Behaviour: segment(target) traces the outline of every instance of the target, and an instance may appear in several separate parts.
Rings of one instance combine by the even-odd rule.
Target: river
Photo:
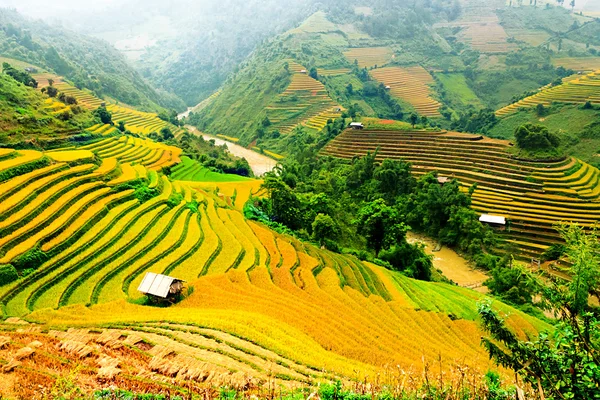
[[[438,251],[434,251],[436,245],[435,241],[427,237],[412,232],[408,232],[406,240],[410,243],[420,242],[426,245],[425,252],[433,257],[433,262],[434,268],[441,270],[444,276],[453,281],[460,286],[472,288],[483,293],[487,293],[487,288],[481,284],[489,277],[479,270],[473,268],[468,261],[453,250],[445,246]]]
[[[258,177],[262,176],[266,173],[274,169],[278,162],[269,157],[236,144],[211,135],[206,134],[201,132],[194,127],[186,124],[186,128],[193,134],[201,136],[206,140],[214,140],[216,145],[221,146],[226,145],[231,154],[237,157],[244,158],[247,160],[255,176]]]

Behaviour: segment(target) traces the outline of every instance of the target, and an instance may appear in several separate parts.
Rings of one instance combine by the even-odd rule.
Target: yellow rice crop
[[[38,151],[30,150],[19,150],[16,157],[7,159],[3,161],[0,161],[0,172],[10,168],[17,167],[21,165],[26,164],[39,159],[43,158],[43,153]]]
[[[130,163],[121,164],[122,174],[108,183],[109,185],[114,186],[121,184],[126,182],[135,180],[137,177],[137,172]]]
[[[256,236],[269,253],[270,261],[269,268],[276,268],[279,264],[281,257],[274,238],[273,233],[269,230],[252,221],[248,221],[248,224],[253,231]]]
[[[25,190],[21,189],[21,195],[16,202],[8,203],[6,200],[0,203],[0,212],[10,208],[23,199],[33,191],[33,185],[38,184],[38,188],[41,180],[43,179],[35,178],[43,174],[57,170],[66,164],[58,163],[41,169],[38,169],[26,174],[19,175],[1,184],[0,185],[0,193],[5,193],[18,187],[23,185],[30,180],[32,181],[28,187],[29,189]]]
[[[121,213],[139,201],[133,200],[120,205],[112,209],[106,217],[96,224],[79,239],[75,244],[53,258],[45,264],[51,266],[61,259],[66,260],[60,266],[53,271],[44,279],[37,282],[40,285],[47,280],[64,273],[63,271],[93,254],[100,248],[111,240],[115,236],[119,233],[119,229],[114,229],[106,235],[102,237],[97,236],[104,229]],[[56,307],[59,299],[66,286],[68,286],[69,278],[66,282],[53,286],[36,303],[36,308],[52,307]],[[129,212],[120,220],[120,225],[123,226],[137,215],[133,212]],[[86,250],[80,251],[85,246],[89,246]]]
[[[242,247],[245,251],[245,253],[237,268],[243,271],[246,271],[254,266],[255,256],[255,249],[252,243],[238,228],[230,219],[226,210],[222,208],[218,208],[217,213],[222,222],[226,229],[233,235],[235,239]]]
[[[233,224],[237,227],[244,237],[248,238],[251,243],[253,248],[258,250],[259,258],[259,266],[266,266],[267,257],[268,255],[267,251],[259,239],[255,235],[253,230],[249,227],[247,222],[244,217],[240,212],[229,210],[227,212],[229,217]]]
[[[68,162],[82,160],[91,160],[94,158],[94,154],[88,150],[69,150],[65,151],[56,151],[44,153],[49,157],[55,161],[64,162]]]
[[[212,229],[220,238],[223,248],[221,251],[211,264],[209,273],[213,274],[217,274],[225,272],[232,267],[235,261],[239,255],[242,249],[241,245],[225,226],[217,214],[214,205],[214,201],[207,198],[208,202],[207,211],[208,221],[210,222]]]
[[[112,158],[108,158],[110,159],[103,159],[102,162],[101,166],[94,171],[96,175],[104,175],[109,173],[113,171],[117,168],[118,163],[116,159]]]
[[[12,215],[4,221],[0,222],[0,228],[4,228],[17,221],[23,218],[33,211],[37,207],[59,191],[71,185],[75,185],[84,178],[81,177],[76,177],[57,183],[50,188],[37,196],[28,206],[23,208]],[[54,179],[50,176],[42,179],[27,187],[22,191],[16,193],[12,196],[4,201],[0,205],[0,210],[5,211],[13,207],[20,201],[29,195],[33,189],[34,190],[46,183]],[[73,168],[83,172],[87,169],[91,169],[92,166],[88,165],[84,165]]]
[[[90,207],[86,208],[85,212],[81,214],[77,221],[51,240],[45,243],[41,248],[44,252],[50,250],[59,244],[67,240],[80,228],[88,221],[91,219],[111,202],[130,195],[133,191],[129,190],[128,191],[124,191],[108,196]]]
[[[145,255],[122,271],[107,283],[101,292],[98,301],[105,302],[126,298],[126,294],[123,293],[122,286],[123,281],[127,275],[154,258],[156,255],[168,252],[177,242],[184,231],[187,215],[192,211],[188,210],[180,215],[167,235],[157,246],[150,248],[149,244],[166,229],[177,213],[183,207],[183,203],[179,206],[174,208],[169,212],[160,220],[155,229],[151,229],[141,241],[137,245],[132,248],[113,264],[108,266],[103,270],[108,271],[117,267],[129,258],[141,252]],[[152,267],[151,272],[162,273],[165,265],[164,259]],[[132,285],[133,289],[137,288],[143,277],[142,274],[137,282]]]
[[[99,182],[93,182],[77,186],[68,193],[60,197],[59,199],[48,206],[27,224],[19,229],[18,229],[11,234],[0,238],[0,246],[2,246],[12,239],[16,238],[50,218],[58,211],[75,196],[91,188],[98,188],[103,185]],[[17,213],[6,220],[4,223],[12,223],[19,220],[15,217],[21,213]]]
[[[199,249],[186,260],[177,268],[173,271],[172,275],[190,282],[194,281],[200,274],[211,256],[217,249],[219,244],[217,235],[213,230],[209,222],[208,217],[203,208],[200,208],[200,227],[204,235],[203,241]]]
[[[188,231],[181,246],[161,260],[161,262],[147,271],[152,272],[163,273],[165,268],[176,261],[196,245],[200,239],[201,233],[199,222],[196,215],[192,215],[188,225]],[[202,267],[203,265],[186,264],[186,263],[193,255],[176,267],[169,275],[173,276],[188,282],[192,282],[196,280],[199,274],[198,267]],[[144,275],[134,280],[130,288],[129,296],[134,297],[140,293],[136,290]],[[176,233],[183,232],[183,228],[179,228],[175,227],[172,232]]]
[[[147,171],[145,167],[141,165],[137,164],[132,167],[136,170],[138,179],[142,179],[146,180],[148,177]]]
[[[71,206],[63,214],[56,218],[52,219],[52,222],[46,227],[33,235],[29,235],[26,239],[19,242],[19,244],[6,253],[4,257],[0,259],[0,262],[7,264],[17,256],[34,247],[37,242],[58,229],[68,222],[69,219],[81,209],[93,210],[97,212],[104,207],[103,203],[96,203],[91,206],[87,206],[90,201],[97,197],[110,191],[110,188],[100,188],[96,182],[95,184],[84,185],[88,187],[97,186],[98,190],[88,194]],[[52,215],[51,213],[56,211],[53,204],[41,213],[39,217],[41,221]],[[6,238],[12,238],[16,235],[22,234],[24,231],[18,230]],[[25,225],[29,229],[36,225]],[[47,213],[46,210],[54,210]],[[81,222],[85,222],[80,219]]]
[[[85,283],[77,287],[70,300],[70,304],[82,303],[87,304],[90,300],[91,293],[96,283],[109,271],[125,261],[143,248],[143,246],[148,244],[160,233],[160,229],[155,228],[148,231],[141,242],[129,250],[113,263],[105,266],[88,279]],[[140,236],[147,228],[149,224],[166,206],[160,206],[153,210],[136,216],[134,225],[111,246],[111,250],[105,253],[93,261],[93,264],[97,264],[113,254],[113,252],[127,245]],[[168,222],[167,216],[163,216],[157,226],[161,227],[166,225]]]

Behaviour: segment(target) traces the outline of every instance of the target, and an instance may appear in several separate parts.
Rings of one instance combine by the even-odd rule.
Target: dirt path
[[[455,282],[460,286],[473,288],[478,291],[486,293],[488,287],[480,286],[483,281],[487,280],[488,276],[482,272],[473,268],[468,261],[455,252],[455,251],[444,246],[440,251],[434,252],[436,245],[435,241],[424,236],[410,232],[406,235],[409,243],[421,242],[426,245],[426,252],[434,257],[433,262],[435,268],[441,270],[444,276]]]
[[[239,145],[201,132],[193,126],[187,125],[185,126],[191,133],[202,136],[206,140],[214,140],[217,145],[226,145],[231,153],[235,156],[245,158],[248,162],[256,177],[259,177],[272,170],[273,170],[277,163],[278,162],[266,156],[245,148]]]

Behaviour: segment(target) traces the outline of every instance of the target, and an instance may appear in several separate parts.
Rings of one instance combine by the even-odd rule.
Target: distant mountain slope
[[[174,96],[157,92],[129,65],[121,54],[107,43],[100,40],[87,37],[58,27],[50,26],[40,21],[28,20],[14,10],[0,9],[0,55],[6,56],[25,61],[53,71],[70,79],[78,86],[88,88],[101,97],[108,96],[131,105],[148,109],[156,109],[163,107],[183,109],[183,103]]]

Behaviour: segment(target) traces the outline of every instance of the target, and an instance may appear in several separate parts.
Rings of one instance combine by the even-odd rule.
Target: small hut
[[[352,122],[350,125],[351,128],[356,130],[360,130],[364,129],[364,125],[362,123],[358,122]]]
[[[446,177],[437,177],[437,179],[438,183],[442,186],[449,182],[450,182],[450,178]]]
[[[507,221],[505,217],[501,216],[497,216],[493,215],[483,214],[479,219],[480,222],[488,225],[493,228],[502,230],[506,229]]]
[[[143,279],[138,288],[138,291],[158,301],[162,301],[166,300],[172,302],[180,295],[183,289],[183,283],[186,281],[164,275],[148,272]]]

